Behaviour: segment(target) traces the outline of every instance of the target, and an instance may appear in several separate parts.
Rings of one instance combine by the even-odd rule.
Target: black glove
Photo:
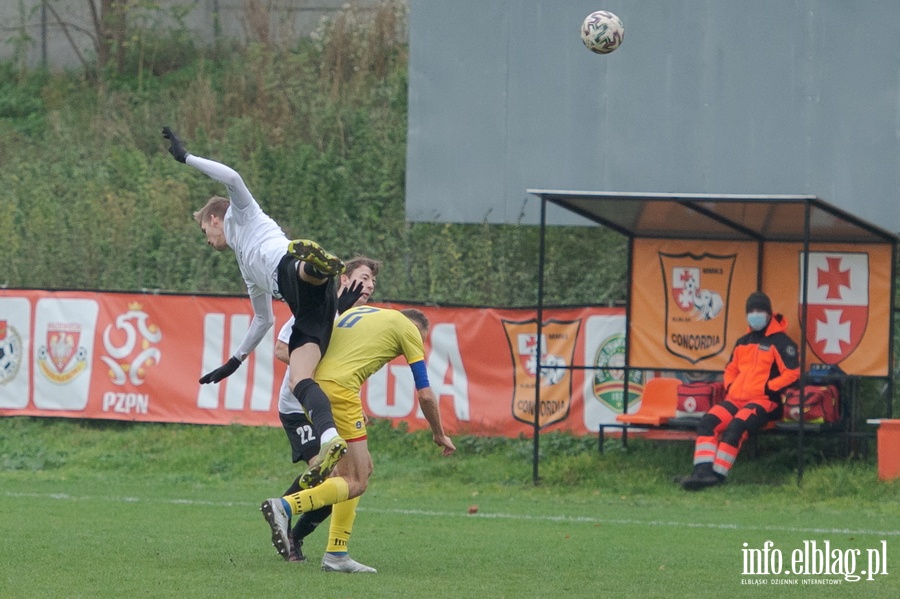
[[[339,295],[337,304],[338,308],[338,313],[341,314],[353,307],[361,296],[363,291],[363,283],[360,281],[353,281],[348,287],[343,289]]]
[[[199,380],[200,384],[217,383],[234,373],[240,366],[242,361],[235,357],[231,357],[227,363],[203,376]]]
[[[162,130],[163,137],[171,142],[171,145],[169,151],[176,160],[185,164],[188,154],[182,141],[169,127],[165,126]]]

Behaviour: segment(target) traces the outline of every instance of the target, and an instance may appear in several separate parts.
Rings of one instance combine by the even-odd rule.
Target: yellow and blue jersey
[[[330,344],[315,373],[315,381],[320,382],[329,381],[357,394],[365,380],[394,358],[403,355],[409,364],[424,361],[424,347],[421,335],[415,324],[399,311],[368,306],[360,306],[347,311],[336,319]]]

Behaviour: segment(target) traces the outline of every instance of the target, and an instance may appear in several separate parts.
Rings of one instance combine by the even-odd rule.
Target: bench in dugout
[[[619,414],[615,423],[599,423],[598,428],[598,449],[601,454],[604,449],[606,428],[621,429],[622,446],[627,448],[627,438],[629,430],[642,433],[644,438],[663,440],[693,440],[696,436],[696,430],[702,415],[690,416],[679,415],[677,411],[679,379],[664,377],[657,377],[647,381],[638,411],[632,414]],[[838,419],[830,422],[803,422],[803,433],[812,435],[827,434],[843,434],[848,441],[852,437],[860,435],[851,431],[849,425],[849,409],[842,393],[838,393]],[[758,433],[790,435],[799,433],[801,426],[800,421],[788,421],[783,419],[770,422]],[[807,385],[807,400],[812,389],[822,385]]]
[[[644,431],[646,437],[647,431],[671,431],[676,429],[671,423],[676,418],[677,404],[678,399],[677,392],[681,382],[678,378],[659,377],[648,380],[645,385],[638,412],[617,415],[615,423],[599,423],[598,428],[598,449],[602,453],[605,440],[605,428],[618,428],[622,430],[622,441],[623,447],[627,447],[627,438],[629,429]],[[663,438],[678,438],[667,434],[663,434]],[[684,436],[684,428],[679,438],[691,438]]]

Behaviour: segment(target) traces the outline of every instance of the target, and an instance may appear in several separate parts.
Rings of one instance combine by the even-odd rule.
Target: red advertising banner
[[[804,340],[800,324],[805,315],[808,364],[834,365],[848,375],[886,377],[889,373],[888,351],[891,328],[891,282],[892,248],[889,244],[869,245],[811,243],[806,254],[801,243],[768,242],[761,258],[757,242],[637,239],[633,245],[631,299],[633,322],[630,340],[632,366],[677,370],[723,370],[736,340],[747,331],[745,300],[757,288],[757,274],[761,272],[761,289],[770,296],[774,310],[788,318],[788,333],[798,344]],[[801,300],[805,283],[807,302]]]
[[[285,366],[274,358],[275,333],[290,315],[285,305],[275,302],[276,325],[237,372],[217,385],[199,385],[200,376],[228,360],[248,329],[253,310],[247,298],[118,293],[0,290],[0,416],[28,415],[161,422],[278,426],[277,394]],[[440,401],[445,426],[450,434],[517,436],[533,432],[535,412],[535,385],[540,383],[539,425],[545,430],[565,430],[579,435],[597,431],[600,422],[612,422],[622,409],[624,374],[618,367],[624,365],[624,310],[607,308],[546,309],[541,343],[537,344],[535,310],[416,306],[432,321],[425,351],[430,382]],[[369,416],[405,422],[414,431],[428,426],[417,406],[412,374],[401,358],[372,376],[363,389],[363,406]],[[642,377],[633,374],[628,386],[631,402],[639,396]],[[400,309],[409,305],[375,304]],[[538,345],[543,355],[537,360]]]

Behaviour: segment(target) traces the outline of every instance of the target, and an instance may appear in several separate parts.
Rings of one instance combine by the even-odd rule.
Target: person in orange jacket
[[[728,474],[744,441],[778,415],[781,408],[780,393],[800,378],[798,346],[786,333],[787,322],[782,314],[773,314],[770,298],[758,290],[749,296],[746,303],[746,309],[749,331],[737,341],[723,375],[726,396],[723,402],[712,407],[702,418],[698,426],[694,454],[694,469],[690,475],[679,480],[684,489],[694,491],[721,484]]]

